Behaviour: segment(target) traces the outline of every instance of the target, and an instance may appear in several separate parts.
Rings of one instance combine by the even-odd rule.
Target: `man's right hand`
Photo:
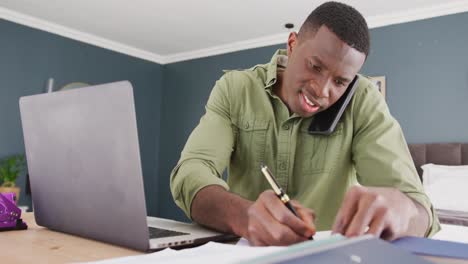
[[[269,246],[267,245],[283,246],[305,241],[315,234],[316,229],[314,223],[315,216],[313,210],[303,206],[296,201],[290,201],[300,217],[295,216],[282,202],[273,191],[269,190],[260,194],[257,200],[247,208],[247,226],[244,228],[242,236],[246,238],[253,246]]]
[[[210,185],[200,190],[196,195],[192,203],[191,211],[191,215],[194,221],[206,226],[222,232],[231,233],[241,236],[249,240],[251,244],[256,246],[279,245],[287,245],[308,240],[310,236],[315,235],[315,227],[314,222],[315,216],[313,211],[301,205],[296,201],[291,201],[292,205],[298,213],[299,217],[294,215],[271,190],[261,193],[255,202],[248,200],[226,190],[222,186]]]

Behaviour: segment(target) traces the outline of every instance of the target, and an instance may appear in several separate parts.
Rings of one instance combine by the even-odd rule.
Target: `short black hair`
[[[301,27],[299,32],[299,36],[303,35],[307,32],[311,32],[315,33],[322,25],[324,25],[338,36],[337,37],[352,47],[368,56],[370,47],[370,36],[368,26],[362,14],[354,8],[345,4],[331,1],[322,4],[312,11]]]

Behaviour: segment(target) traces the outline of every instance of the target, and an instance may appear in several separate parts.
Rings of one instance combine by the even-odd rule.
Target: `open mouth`
[[[309,98],[304,94],[304,98],[305,98],[307,104],[308,104],[312,107],[317,106],[312,102],[311,102]]]
[[[314,113],[315,113],[319,110],[320,106],[321,105],[316,104],[302,92],[300,92],[301,101],[301,105],[304,111],[311,114]]]

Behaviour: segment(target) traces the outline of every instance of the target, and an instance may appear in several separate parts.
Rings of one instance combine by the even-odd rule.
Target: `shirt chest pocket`
[[[329,135],[315,135],[309,134],[307,126],[303,126],[300,130],[297,145],[296,156],[301,158],[296,159],[296,165],[302,175],[306,175],[324,172],[328,172],[334,168],[338,164],[340,157],[340,148],[342,147],[343,135],[343,123],[339,122],[334,132]]]
[[[257,120],[244,120],[234,123],[235,137],[236,141],[232,161],[233,165],[239,165],[247,170],[255,169],[255,168],[259,169],[260,163],[264,161],[267,138],[267,132],[269,125],[269,121]]]

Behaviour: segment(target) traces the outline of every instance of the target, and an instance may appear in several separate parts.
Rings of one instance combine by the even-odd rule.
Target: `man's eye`
[[[308,62],[310,69],[311,69],[316,72],[320,73],[321,71],[322,70],[320,66],[315,65],[312,61],[310,61]]]
[[[335,79],[335,84],[338,86],[344,86],[344,85],[343,81],[342,81],[338,79],[336,81]]]

